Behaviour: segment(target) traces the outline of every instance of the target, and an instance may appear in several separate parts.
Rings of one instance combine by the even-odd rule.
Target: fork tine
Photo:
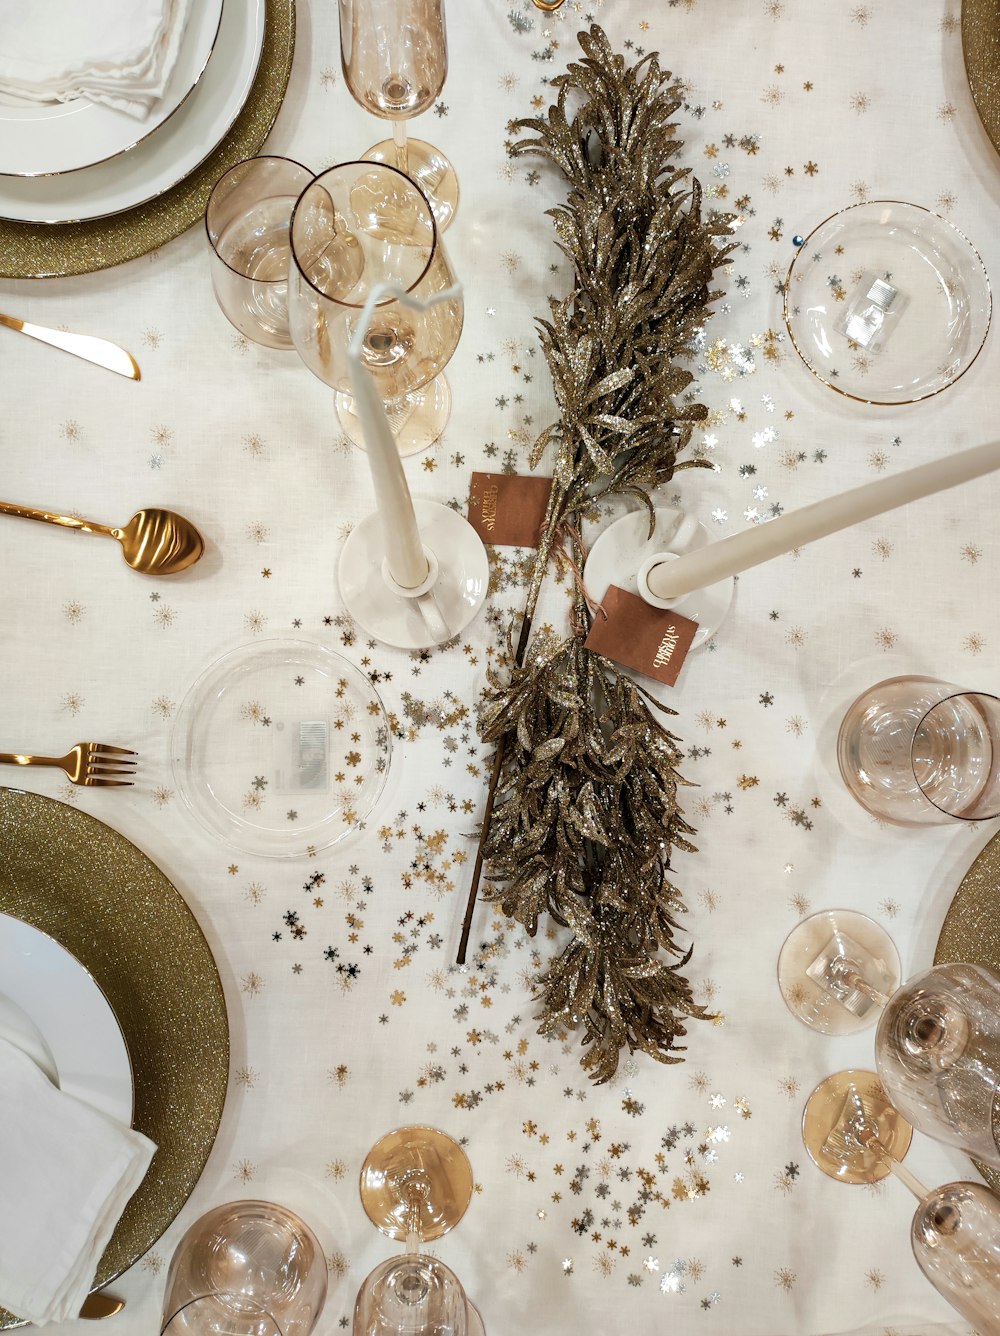
[[[136,775],[136,769],[131,767],[92,766],[87,767],[86,776],[95,778],[99,777],[132,776]]]
[[[115,754],[129,756],[137,756],[137,753],[133,750],[107,744],[92,742],[84,745],[91,754],[100,755]]]
[[[132,780],[116,780],[105,778],[98,776],[88,775],[79,782],[84,786],[101,787],[132,786]]]

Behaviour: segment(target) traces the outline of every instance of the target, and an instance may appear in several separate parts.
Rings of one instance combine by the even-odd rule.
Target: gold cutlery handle
[[[46,766],[62,766],[62,759],[37,755],[20,754],[0,752],[0,763],[7,763],[25,766],[39,765]]]
[[[142,377],[138,365],[132,355],[112,342],[95,336],[78,334],[37,325],[0,312],[0,325],[62,350],[131,379],[137,381]]]
[[[39,509],[8,502],[0,501],[0,513],[53,524],[90,533],[95,533],[113,537],[117,536],[112,528],[89,520],[56,514]]]

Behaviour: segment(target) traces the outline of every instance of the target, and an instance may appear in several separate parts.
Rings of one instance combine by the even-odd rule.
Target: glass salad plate
[[[180,708],[171,736],[171,754],[175,783],[189,809],[208,832],[242,851],[276,858],[311,857],[360,828],[379,800],[388,774],[391,745],[389,723],[377,692],[364,674],[338,654],[322,646],[299,641],[273,640],[242,646],[220,657],[194,684]]]

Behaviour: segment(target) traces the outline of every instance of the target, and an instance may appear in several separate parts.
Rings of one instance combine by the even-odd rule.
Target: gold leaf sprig
[[[562,171],[569,185],[566,202],[550,210],[559,246],[573,263],[575,282],[567,297],[550,299],[548,317],[537,321],[560,415],[532,447],[532,467],[553,448],[553,485],[508,679],[493,671],[479,726],[484,741],[494,745],[494,763],[459,955],[464,957],[480,875],[488,868],[490,895],[533,936],[544,914],[571,932],[571,939],[538,981],[542,1034],[583,1027],[584,1067],[598,1082],[611,1079],[623,1049],[644,1051],[660,1062],[674,1062],[686,1019],[705,1017],[681,971],[691,957],[674,942],[683,901],[671,878],[671,852],[695,849],[678,803],[680,747],[653,711],[672,714],[608,660],[584,647],[591,612],[579,579],[574,593],[571,637],[532,636],[532,621],[542,585],[554,554],[580,572],[586,555],[579,528],[601,497],[619,493],[638,499],[654,521],[651,492],[693,461],[677,461],[707,410],[688,393],[693,377],[684,364],[708,314],[714,272],[729,256],[730,217],[701,218],[701,188],[677,162],[682,146],[671,118],[681,104],[678,86],[653,53],[630,67],[596,24],[578,36],[584,57],[551,81],[558,97],[545,116],[512,122],[512,155],[541,154]]]
[[[584,1026],[584,1067],[600,1082],[615,1074],[621,1048],[641,1049],[660,1061],[677,1061],[669,1055],[684,1030],[678,1015],[703,1016],[679,970],[689,955],[670,965],[659,954],[681,956],[674,938],[682,898],[670,879],[670,848],[695,849],[688,838],[693,832],[677,806],[679,745],[648,708],[664,709],[608,659],[588,651],[578,638],[546,644],[503,685],[494,676],[492,700],[480,726],[484,741],[506,746],[485,855],[503,912],[534,932],[543,913],[571,930],[574,938],[541,979],[542,1034]]]

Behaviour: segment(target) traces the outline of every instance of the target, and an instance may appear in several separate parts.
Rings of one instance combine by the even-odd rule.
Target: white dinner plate
[[[260,61],[264,32],[265,0],[233,0],[224,6],[216,45],[201,80],[177,111],[149,137],[128,153],[66,175],[39,177],[0,176],[0,217],[23,222],[60,223],[103,217],[132,208],[163,193],[195,169],[225,137],[247,99]]]
[[[223,0],[194,0],[167,86],[144,120],[138,120],[122,111],[81,98],[62,103],[14,105],[0,100],[0,174],[31,177],[72,171],[106,161],[135,147],[166,121],[181,106],[203,74],[213,50],[220,25]]]
[[[85,968],[53,938],[10,915],[0,914],[0,993],[10,999],[33,1021],[53,1058],[58,1072],[60,1088],[128,1126],[132,1124],[133,1088],[131,1064],[121,1028],[103,992]]]

